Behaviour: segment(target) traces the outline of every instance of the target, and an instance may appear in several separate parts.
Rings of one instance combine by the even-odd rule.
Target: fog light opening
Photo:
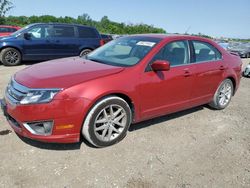
[[[23,124],[26,129],[31,133],[37,135],[43,135],[45,136],[50,135],[52,134],[53,126],[53,121],[46,121],[42,122],[28,122]]]

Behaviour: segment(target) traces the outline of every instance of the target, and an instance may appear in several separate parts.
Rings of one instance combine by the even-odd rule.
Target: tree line
[[[67,16],[63,17],[56,17],[51,15],[35,16],[10,16],[4,17],[1,24],[10,25],[15,25],[23,27],[29,24],[36,23],[48,23],[50,22],[69,23],[79,24],[96,27],[98,31],[102,33],[117,34],[130,34],[151,33],[166,33],[165,29],[154,27],[153,25],[149,25],[142,23],[137,24],[127,23],[120,23],[112,21],[106,16],[102,17],[100,21],[93,20],[88,14],[84,14],[75,18]]]

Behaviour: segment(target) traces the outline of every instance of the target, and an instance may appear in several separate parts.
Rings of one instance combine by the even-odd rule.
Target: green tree
[[[161,28],[157,28],[152,25],[142,24],[144,23],[137,24],[133,24],[129,23],[129,24],[115,22],[110,20],[107,16],[103,16],[100,21],[96,21],[91,19],[91,17],[87,14],[82,14],[76,18],[68,17],[70,16],[61,17],[57,17],[49,15],[37,16],[29,16],[31,17],[23,16],[9,16],[5,18],[5,24],[17,25],[22,27],[32,23],[46,23],[50,22],[69,23],[76,23],[84,25],[96,27],[98,31],[102,33],[115,34],[130,34],[151,33],[166,33],[166,31],[165,30]]]
[[[4,24],[5,20],[5,16],[8,11],[13,8],[13,5],[11,1],[7,0],[0,0],[0,24]]]

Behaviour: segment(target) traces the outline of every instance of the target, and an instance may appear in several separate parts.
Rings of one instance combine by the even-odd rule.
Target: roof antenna
[[[188,34],[189,29],[190,31],[191,26],[189,26],[185,32],[185,34]]]

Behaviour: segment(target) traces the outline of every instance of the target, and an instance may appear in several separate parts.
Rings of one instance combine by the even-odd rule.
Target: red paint
[[[162,115],[171,113],[207,103],[211,101],[218,86],[224,79],[230,78],[234,81],[236,89],[238,88],[241,75],[241,61],[239,57],[231,55],[211,40],[193,36],[144,35],[149,36],[162,38],[163,40],[153,48],[139,64],[131,67],[118,67],[102,64],[79,58],[71,58],[61,59],[34,65],[16,73],[15,80],[21,84],[31,88],[61,88],[65,89],[55,96],[52,102],[46,104],[26,105],[21,105],[13,106],[7,102],[8,109],[8,113],[13,117],[21,124],[28,121],[47,120],[53,119],[55,123],[52,136],[37,136],[30,134],[23,126],[20,130],[14,128],[18,134],[35,139],[50,142],[75,142],[79,141],[82,125],[87,114],[91,107],[100,99],[105,96],[114,94],[126,96],[131,100],[134,107],[134,123]],[[207,42],[216,47],[222,54],[222,60],[211,62],[188,64],[181,66],[172,67],[167,71],[151,71],[145,72],[146,67],[154,55],[166,44],[175,40],[198,40]],[[75,126],[70,129],[56,129],[56,126],[69,125],[73,124]]]
[[[4,25],[0,25],[0,28],[3,28],[3,30],[7,29],[5,30],[11,29],[15,29],[16,31],[22,28],[18,26],[12,26]],[[6,32],[2,31],[4,32],[1,31],[0,33],[0,37],[7,36],[13,33],[15,31],[11,32]]]

